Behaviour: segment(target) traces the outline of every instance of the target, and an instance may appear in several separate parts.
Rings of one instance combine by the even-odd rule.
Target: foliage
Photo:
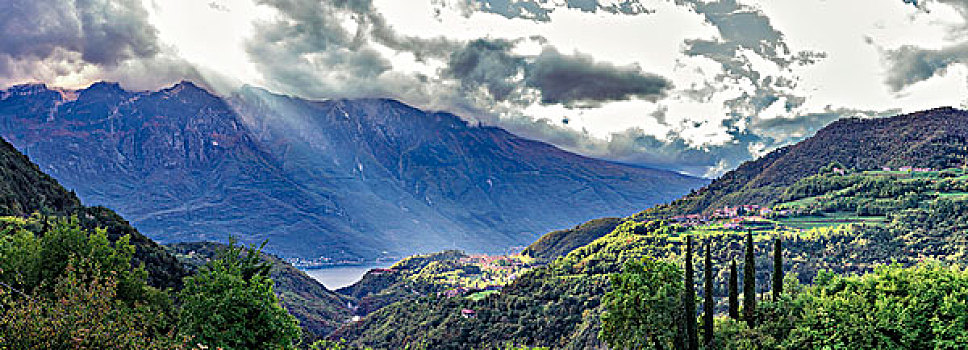
[[[959,349],[968,344],[968,272],[934,263],[930,263],[911,268],[903,268],[897,265],[879,267],[874,273],[862,276],[839,276],[828,274],[820,274],[815,285],[796,297],[804,306],[794,311],[803,312],[785,344],[789,347],[812,348],[827,346],[834,348],[873,349]]]
[[[352,318],[352,312],[347,303],[354,303],[355,299],[343,296],[327,289],[312,277],[270,254],[262,253],[261,258],[270,265],[269,276],[273,281],[273,288],[282,306],[297,318],[308,340],[325,336]],[[225,244],[209,242],[181,243],[165,245],[167,249],[186,265],[192,273],[196,272],[213,259],[217,259],[220,252],[228,248]]]
[[[606,310],[601,316],[602,328],[599,337],[614,349],[668,349],[676,347],[675,343],[680,341],[679,334],[681,324],[692,317],[685,314],[683,304],[682,270],[674,264],[649,258],[645,258],[639,261],[627,263],[622,273],[611,275],[610,280],[612,289],[605,296],[602,301]]]
[[[180,332],[207,346],[231,349],[292,349],[300,336],[300,330],[294,317],[281,307],[273,291],[273,281],[268,277],[269,265],[260,259],[261,249],[244,249],[233,244],[216,259],[202,268],[196,275],[186,278],[184,289],[179,292],[178,297],[182,304],[179,325]]]
[[[184,348],[185,341],[175,336],[172,332],[157,329],[159,324],[164,324],[151,307],[142,305],[130,306],[118,299],[116,293],[119,288],[117,278],[112,275],[105,276],[98,272],[98,266],[82,259],[72,258],[64,273],[52,287],[51,295],[37,295],[32,298],[16,298],[5,306],[5,311],[0,321],[0,343],[13,349],[166,349]],[[75,266],[90,266],[91,270],[76,268]]]
[[[737,268],[735,260],[731,260],[730,265],[728,284],[728,315],[731,319],[736,320],[739,318],[738,287],[738,279]]]
[[[686,236],[685,255],[685,278],[683,279],[684,287],[683,297],[684,311],[684,318],[685,340],[686,350],[698,350],[698,340],[695,316],[697,311],[696,306],[695,275],[693,266],[692,241],[692,235]]]
[[[713,335],[713,326],[715,311],[715,303],[713,293],[714,288],[712,275],[713,265],[708,241],[704,250],[704,260],[703,277],[704,281],[703,288],[703,343],[705,347],[711,343]]]
[[[147,274],[142,267],[132,268],[130,264],[135,249],[124,236],[112,244],[103,229],[90,232],[79,227],[76,220],[59,219],[44,223],[43,235],[38,236],[20,226],[30,224],[29,220],[6,220],[7,225],[0,233],[0,303],[3,309],[0,325],[0,343],[19,349],[40,349],[163,348],[174,348],[180,345],[177,337],[173,336],[174,309],[165,293],[147,285]]]
[[[840,276],[827,272],[818,275],[814,286],[798,287],[792,278],[794,293],[784,293],[779,300],[763,302],[758,309],[760,324],[753,329],[727,319],[717,323],[717,346],[726,349],[962,349],[968,340],[968,271],[932,262],[906,268],[895,264],[879,266],[873,273],[857,276]]]

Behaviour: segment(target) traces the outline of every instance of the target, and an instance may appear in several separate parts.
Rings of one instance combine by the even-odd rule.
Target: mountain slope
[[[897,168],[907,166],[941,169],[964,166],[968,155],[968,112],[948,107],[944,107],[889,118],[871,119],[847,118],[839,120],[823,128],[813,136],[799,143],[778,149],[758,159],[746,162],[712,182],[707,186],[668,205],[662,205],[639,214],[640,218],[705,212],[709,212],[716,208],[746,204],[768,205],[775,203],[783,188],[804,177],[816,174],[820,169],[834,162],[838,162],[848,169],[873,170],[885,167]]]
[[[143,231],[162,242],[224,240],[232,234],[251,244],[269,238],[269,251],[285,256],[359,260],[452,248],[492,253],[533,240],[538,234],[603,215],[625,215],[670,200],[704,181],[664,171],[633,167],[581,157],[538,142],[521,139],[498,128],[475,127],[450,114],[425,112],[392,100],[339,100],[316,102],[276,95],[248,87],[229,99],[221,98],[186,82],[161,91],[131,92],[109,83],[98,83],[79,91],[54,90],[41,85],[16,86],[0,93],[0,133],[83,199],[116,209]]]
[[[587,244],[611,232],[625,220],[618,218],[603,218],[589,221],[570,229],[555,231],[546,234],[523,250],[522,254],[538,259],[551,260],[567,254],[571,251]]]
[[[135,264],[143,264],[149,273],[149,283],[157,287],[175,287],[180,285],[181,279],[186,273],[182,266],[160,246],[134,229],[125,220],[109,209],[101,207],[85,207],[76,196],[59,185],[56,180],[44,173],[25,156],[20,153],[9,143],[0,138],[0,216],[29,216],[33,214],[56,216],[75,216],[85,228],[92,229],[96,227],[105,228],[111,240],[115,240],[124,235],[129,235],[131,244],[135,246]]]

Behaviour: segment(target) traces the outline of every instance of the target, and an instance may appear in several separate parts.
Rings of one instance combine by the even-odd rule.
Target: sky
[[[0,0],[0,86],[40,82],[63,88],[80,88],[101,80],[117,81],[129,89],[150,90],[188,79],[226,97],[245,84],[309,99],[388,97],[425,109],[450,111],[472,122],[502,127],[521,136],[537,139],[583,155],[713,177],[777,148],[802,140],[836,119],[847,117],[875,118],[943,106],[968,106],[968,0],[799,0],[795,1],[683,0],[47,0]]]

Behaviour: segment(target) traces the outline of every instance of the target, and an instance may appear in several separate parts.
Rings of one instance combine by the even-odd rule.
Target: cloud
[[[573,55],[563,55],[552,47],[546,47],[526,69],[525,80],[527,86],[534,88],[541,92],[541,102],[545,104],[555,104],[559,103],[571,106],[594,106],[599,102],[628,100],[632,98],[638,98],[653,101],[665,96],[667,91],[672,87],[672,83],[665,78],[654,74],[644,73],[638,65],[619,67],[606,62],[596,62],[591,56],[577,53]]]
[[[512,94],[520,84],[514,78],[522,73],[527,63],[524,57],[512,55],[511,51],[516,43],[506,40],[498,39],[494,40],[478,39],[470,42],[461,50],[454,52],[451,56],[444,74],[450,77],[457,79],[465,90],[484,88],[495,100],[504,101],[512,98]]]
[[[462,49],[451,55],[445,75],[458,80],[465,91],[473,91],[482,88],[489,92],[491,98],[498,101],[510,101],[524,105],[534,103],[533,98],[540,95],[539,102],[543,104],[561,104],[571,107],[592,107],[602,102],[627,100],[637,98],[654,101],[662,97],[672,86],[670,81],[660,76],[643,72],[639,66],[619,67],[606,62],[596,62],[591,56],[578,53],[571,55],[562,54],[548,45],[535,57],[516,55],[511,52],[518,41],[478,39],[470,42]]]
[[[72,79],[82,83],[105,79],[124,80],[127,86],[152,88],[181,79],[194,79],[204,84],[205,80],[201,74],[158,42],[157,31],[148,21],[148,13],[139,0],[98,0],[76,1],[62,0],[38,1],[0,0],[0,73],[0,83],[10,84],[28,81],[58,82],[62,79]]]
[[[719,38],[686,40],[684,52],[687,56],[704,57],[721,65],[722,72],[713,79],[719,86],[708,84],[701,89],[687,94],[700,100],[707,99],[712,95],[743,83],[748,83],[755,89],[751,92],[746,92],[726,103],[736,116],[749,115],[756,115],[780,99],[787,101],[786,110],[790,111],[803,103],[806,99],[793,93],[798,78],[792,74],[791,66],[813,64],[826,56],[823,52],[803,51],[793,52],[785,41],[782,33],[773,27],[769,18],[759,10],[738,3],[734,0],[722,0],[711,2],[704,2],[692,0],[675,0],[678,5],[688,7],[705,18],[706,22],[715,27],[719,34]],[[775,75],[765,75],[753,65],[750,55],[755,55],[762,59],[775,65],[780,73]]]
[[[919,82],[927,80],[935,76],[944,74],[949,67],[956,64],[963,64],[968,63],[968,40],[944,47],[940,49],[929,49],[911,45],[905,45],[893,50],[883,50],[883,54],[890,67],[885,82],[894,92],[898,92],[909,86]],[[920,11],[928,12],[928,3],[936,3],[952,7],[964,18],[965,23],[968,23],[968,2],[961,0],[904,0],[904,2],[914,5]],[[951,28],[951,32],[968,32],[968,24],[964,24],[959,27]]]
[[[604,12],[614,14],[635,15],[655,12],[644,5],[640,0],[629,0],[613,1],[606,3],[596,0],[569,0],[559,1],[537,0],[460,0],[453,2],[442,0],[435,0],[438,10],[443,7],[453,6],[459,8],[467,16],[474,12],[482,12],[495,14],[510,19],[523,19],[541,22],[547,22],[551,20],[550,14],[559,8],[575,9],[588,13]]]
[[[131,0],[110,1],[104,0],[80,1],[21,1],[5,0],[0,5],[4,8],[0,12],[0,28],[4,34],[0,39],[0,53],[13,60],[28,59],[42,60],[62,57],[63,53],[78,53],[76,59],[93,64],[113,65],[130,58],[155,56],[160,50],[156,40],[156,32],[147,21],[147,13],[139,1]]]
[[[887,75],[886,84],[895,92],[899,91],[910,85],[929,79],[933,76],[943,74],[950,65],[968,63],[968,42],[967,42],[935,50],[922,48],[910,45],[905,45],[895,50],[889,50],[885,53],[886,59],[891,65]]]

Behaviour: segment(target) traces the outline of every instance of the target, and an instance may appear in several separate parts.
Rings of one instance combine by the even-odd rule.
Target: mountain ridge
[[[90,202],[109,205],[161,242],[210,240],[225,241],[231,234],[250,244],[270,238],[269,250],[282,256],[355,261],[394,257],[447,248],[492,252],[528,243],[539,234],[606,214],[628,215],[645,207],[672,199],[705,181],[665,171],[623,165],[573,154],[541,142],[521,138],[495,127],[471,125],[449,112],[425,112],[393,99],[378,99],[309,101],[248,87],[229,97],[218,97],[188,81],[157,91],[128,91],[113,83],[98,83],[81,90],[55,90],[42,85],[21,85],[0,92],[0,134],[30,156],[46,171]]]

